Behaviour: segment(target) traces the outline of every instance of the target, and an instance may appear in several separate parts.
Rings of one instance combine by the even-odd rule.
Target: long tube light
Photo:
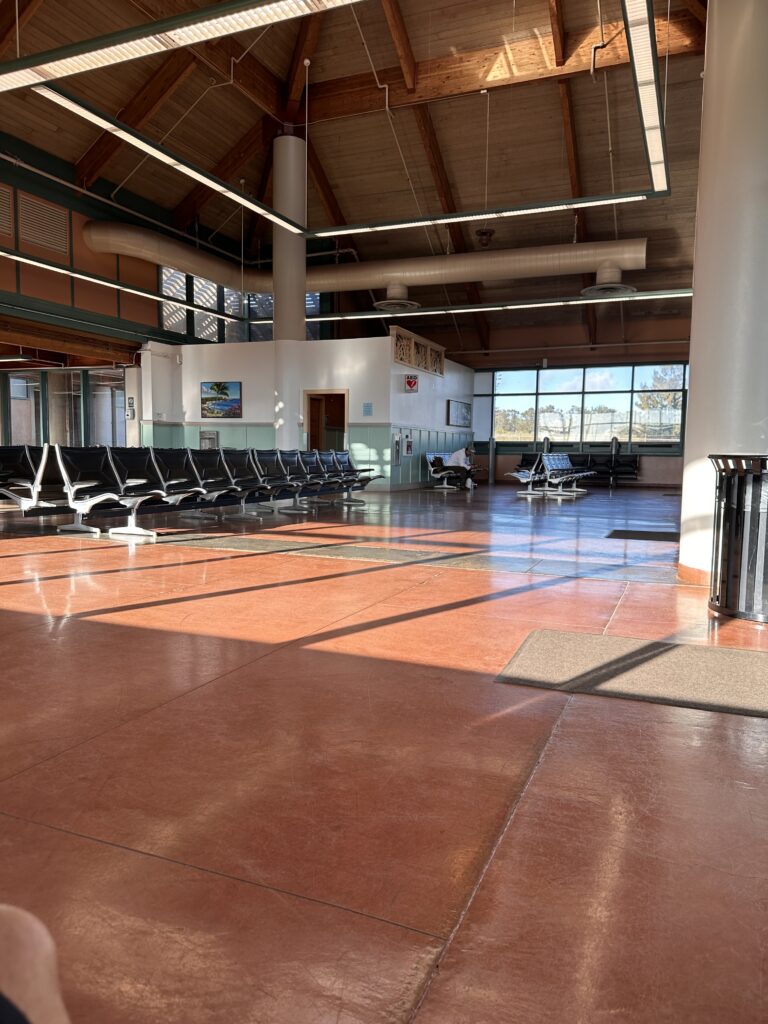
[[[27,256],[0,246],[0,256],[20,264],[46,270],[88,283],[97,285],[157,302],[162,302],[186,310],[200,313],[229,322],[245,322],[245,318],[234,315],[216,311],[206,307],[140,288],[65,267],[43,259]]]
[[[340,226],[305,232],[306,237],[321,238],[475,222],[552,212],[618,205],[668,195],[670,188],[663,114],[658,69],[658,61],[652,0],[622,0],[630,60],[637,96],[645,149],[652,186],[651,191],[645,191],[524,205],[508,208],[431,216],[406,220]]]
[[[174,169],[183,175],[225,196],[241,206],[266,218],[294,234],[304,234],[303,227],[290,219],[283,216],[264,204],[230,188],[226,182],[198,168],[124,124],[101,113],[84,101],[75,98],[56,87],[38,85],[33,87],[33,91],[69,111]]]
[[[413,317],[428,317],[444,315],[497,312],[546,308],[621,303],[631,301],[642,302],[672,299],[689,298],[693,295],[693,288],[683,288],[631,293],[618,296],[578,296],[555,299],[535,299],[516,302],[484,303],[456,306],[432,307],[400,312],[378,311],[355,312],[340,314],[318,314],[305,317],[308,322],[326,322]],[[248,322],[266,325],[274,323],[272,318],[251,318]]]
[[[11,61],[0,63],[0,92],[16,89],[179,48],[352,4],[360,0],[225,0],[217,4]]]
[[[608,196],[594,196],[560,200],[487,210],[451,213],[407,220],[337,226],[303,233],[310,238],[322,238],[426,227],[438,227],[442,225],[475,222],[554,212],[575,210],[618,205],[646,200],[652,195],[645,190]]]
[[[659,81],[655,23],[652,0],[622,0],[622,7],[627,35],[630,60],[642,126],[645,149],[654,192],[663,194],[669,190],[669,181],[663,111]]]

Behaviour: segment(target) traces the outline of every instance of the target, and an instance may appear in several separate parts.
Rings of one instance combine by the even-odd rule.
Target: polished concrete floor
[[[611,529],[676,530],[680,498],[656,492],[599,490],[573,505],[527,504],[502,487],[474,494],[419,492],[372,498],[367,510],[323,512],[318,518],[249,524],[167,519],[161,544],[140,546],[64,536],[8,513],[0,514],[0,901],[17,902],[45,918],[59,942],[65,995],[75,1021],[105,1024],[399,1024],[600,1024],[610,1022],[757,1024],[768,1020],[768,789],[768,727],[755,718],[501,685],[493,680],[531,630],[546,627],[768,651],[768,628],[709,616],[704,589],[674,584],[675,543],[609,539]]]

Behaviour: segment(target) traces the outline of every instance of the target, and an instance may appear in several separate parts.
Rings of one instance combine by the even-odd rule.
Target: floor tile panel
[[[767,806],[753,783],[765,774],[765,734],[757,720],[675,708],[628,707],[628,702],[575,697],[568,706],[495,858],[416,1018],[418,1024],[548,1024],[553,1021],[701,1024],[760,1024],[768,1012],[764,943],[768,872],[761,835],[765,834]]]
[[[187,1024],[192,1020],[214,1024],[297,1024],[305,1021],[320,1024],[388,1024],[405,1019],[439,946],[434,939],[360,916],[4,817],[0,829],[0,901],[9,899],[44,918],[58,942],[64,996],[73,1020],[115,1024]]]
[[[44,625],[38,616],[36,625],[21,633],[12,634],[5,643],[0,678],[0,778],[6,777],[218,677],[265,654],[271,646],[236,638],[227,640],[190,632],[167,632],[78,620],[52,620]]]
[[[561,577],[541,577],[523,573],[444,572],[437,579],[411,589],[398,596],[395,603],[402,612],[412,612],[419,616],[464,612],[486,618],[490,621],[498,619],[513,620],[522,618],[540,622],[542,628],[548,624],[606,626],[624,593],[626,583],[568,579]],[[485,639],[479,634],[478,645]]]
[[[323,672],[324,654],[306,652],[300,661],[285,651],[272,662],[269,657],[0,785],[0,810],[327,901],[430,932],[447,935],[511,806],[533,767],[567,698],[562,695],[467,681],[454,673],[445,685],[434,669],[420,679],[417,670],[402,674],[369,658],[334,657]]]

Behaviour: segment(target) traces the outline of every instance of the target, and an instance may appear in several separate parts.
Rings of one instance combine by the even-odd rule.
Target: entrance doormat
[[[618,539],[667,542],[679,542],[680,538],[680,533],[671,531],[652,531],[615,529],[609,532],[606,536],[611,539]]]
[[[533,631],[497,678],[498,682],[560,690],[569,693],[584,693],[738,714],[768,717],[768,653],[551,630]]]

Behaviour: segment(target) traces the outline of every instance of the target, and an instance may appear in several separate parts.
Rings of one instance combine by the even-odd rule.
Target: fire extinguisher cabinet
[[[768,455],[709,455],[717,474],[711,586],[709,608],[722,614],[760,622],[768,622]]]

